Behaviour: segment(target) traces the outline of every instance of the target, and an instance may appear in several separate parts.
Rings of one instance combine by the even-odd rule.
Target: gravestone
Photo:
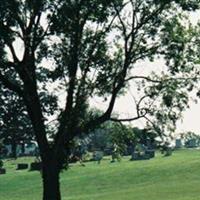
[[[175,144],[175,148],[178,148],[176,149],[181,148],[182,148],[182,143],[181,139],[176,139]]]
[[[168,147],[165,151],[164,155],[165,157],[173,155],[172,154],[172,148]]]
[[[197,147],[197,143],[196,139],[189,139],[191,140],[187,141],[187,147],[189,148],[193,148]]]
[[[131,160],[139,160],[140,156],[140,153],[137,151],[133,151],[135,152],[132,152],[131,156]]]
[[[6,174],[6,169],[4,168],[0,168],[0,175]]]
[[[17,170],[23,170],[28,168],[28,164],[24,163],[19,163],[17,166]]]
[[[145,154],[149,155],[149,158],[154,158],[155,156],[155,150],[147,150],[146,149]]]
[[[131,159],[129,160],[147,160],[151,158],[155,157],[155,150],[149,147],[152,145],[145,146],[147,145],[142,144],[138,144],[134,150],[131,155]]]
[[[40,162],[34,162],[30,164],[30,171],[41,171],[42,169],[42,163]]]
[[[152,152],[151,154],[149,153],[136,151],[134,152],[133,152],[130,160],[132,161],[135,160],[146,160],[150,159],[152,155],[151,156]]]
[[[113,163],[117,160],[119,163],[121,160],[121,156],[119,152],[113,152],[112,154],[112,158],[111,163]]]
[[[0,175],[5,174],[6,173],[6,169],[4,168],[3,167],[3,162],[0,158]]]
[[[93,159],[91,160],[96,161],[97,161],[98,164],[100,164],[100,163],[103,158],[103,152],[101,151],[95,151],[93,154]]]

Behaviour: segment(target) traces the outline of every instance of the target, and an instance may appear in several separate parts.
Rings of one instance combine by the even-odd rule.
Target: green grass
[[[165,158],[158,154],[156,158],[148,161],[129,161],[128,158],[123,159],[120,163],[110,163],[109,160],[105,160],[99,165],[94,162],[86,163],[86,167],[82,167],[78,164],[73,166],[67,171],[63,172],[61,175],[61,188],[63,200],[200,200],[200,150],[182,150],[174,152],[173,156]],[[38,172],[18,171],[15,170],[16,162],[22,162],[19,158],[17,161],[6,161],[5,166],[7,169],[7,174],[0,176],[0,200],[40,200],[42,195],[40,174]],[[30,158],[23,158],[23,162],[28,162],[30,162]]]

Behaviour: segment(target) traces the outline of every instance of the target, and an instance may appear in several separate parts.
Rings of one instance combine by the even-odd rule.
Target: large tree
[[[189,0],[124,0],[54,0],[8,0],[0,2],[0,80],[5,87],[14,92],[22,98],[25,105],[34,130],[34,134],[39,146],[43,167],[43,185],[44,191],[43,200],[61,200],[59,185],[59,173],[67,161],[70,154],[71,141],[80,134],[88,131],[108,120],[119,121],[111,115],[117,98],[117,97],[125,92],[130,80],[137,80],[141,78],[148,79],[137,74],[131,75],[131,71],[137,62],[148,58],[152,59],[157,54],[168,52],[180,52],[180,46],[171,47],[170,41],[166,42],[169,35],[169,24],[181,25],[181,13],[199,8],[197,1]],[[107,100],[107,107],[104,113],[99,116],[88,113],[89,102],[95,95]],[[55,118],[55,129],[49,133],[49,125],[47,121],[50,114]],[[51,102],[58,102],[61,108],[52,109]],[[139,112],[131,119],[136,119],[144,116],[145,112]],[[65,97],[63,103],[59,103],[61,94]],[[169,54],[167,58],[168,62],[174,54]],[[176,67],[176,63],[171,62],[170,67]],[[50,133],[54,142],[48,140]]]

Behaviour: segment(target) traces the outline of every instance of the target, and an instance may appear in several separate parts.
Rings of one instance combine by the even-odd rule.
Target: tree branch
[[[157,83],[161,83],[162,81],[149,78],[151,77],[144,76],[132,76],[130,77],[125,80],[126,82],[134,79],[144,79],[150,82]]]
[[[0,80],[3,84],[3,85],[9,89],[10,90],[16,92],[19,96],[23,97],[24,95],[23,90],[17,85],[10,80],[0,73]]]
[[[7,45],[12,55],[13,59],[15,63],[19,63],[20,62],[17,56],[14,48],[12,44],[7,43]]]
[[[160,80],[153,79],[149,77],[145,76],[132,76],[130,77],[125,80],[126,82],[134,79],[143,79],[150,82],[157,83],[161,83],[165,81],[165,82],[169,81],[178,80],[183,80],[181,81],[188,80],[199,80],[200,78],[199,76],[193,77],[180,77],[168,78]]]
[[[110,121],[119,122],[128,122],[137,120],[141,118],[144,118],[145,117],[147,113],[145,113],[145,114],[130,118],[123,118],[125,119],[112,118],[111,116]]]

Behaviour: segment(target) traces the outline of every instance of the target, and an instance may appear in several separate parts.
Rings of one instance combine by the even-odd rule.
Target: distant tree
[[[132,146],[134,142],[135,144],[136,142],[136,136],[133,131],[133,128],[130,126],[125,125],[118,123],[113,123],[111,128],[110,129],[110,134],[112,145],[113,145],[117,148],[119,153],[122,155],[127,153],[127,151],[128,147]]]
[[[101,128],[99,128],[94,130],[88,135],[89,139],[88,143],[89,145],[89,149],[92,150],[99,150],[104,151],[108,148],[110,147],[111,143],[110,139],[109,130],[103,127]]]
[[[166,80],[170,77],[163,81],[158,81],[158,82],[146,87],[145,96],[147,97],[145,104],[149,106],[142,109],[147,109],[148,115],[144,116],[147,120],[147,126],[157,133],[162,140],[173,138],[173,134],[176,128],[176,123],[182,116],[183,111],[185,111],[188,107],[189,98],[187,88],[194,84],[196,78],[177,78],[173,80]]]
[[[137,62],[147,59],[153,60],[156,55],[164,55],[170,69],[175,69],[182,65],[173,58],[178,58],[182,53],[183,48],[178,45],[183,41],[176,40],[170,41],[172,37],[171,30],[177,35],[183,36],[180,31],[184,30],[182,14],[198,8],[198,1],[190,0],[145,0],[130,0],[126,1],[120,0],[90,0],[86,1],[80,0],[57,0],[53,1],[47,0],[9,0],[0,2],[0,80],[5,87],[14,92],[22,98],[34,130],[34,135],[38,144],[42,161],[43,193],[43,200],[60,200],[59,173],[68,160],[73,138],[92,129],[108,120],[119,121],[131,121],[145,116],[147,110],[138,111],[135,117],[128,119],[116,119],[112,114],[117,97],[125,93],[130,80],[144,79],[153,82],[149,78],[131,73]],[[107,107],[101,116],[91,116],[86,118],[90,98],[97,96],[107,99]],[[50,140],[47,123],[48,115],[56,118],[56,129],[50,133],[54,141]],[[60,93],[65,96],[64,106],[58,109],[56,104],[51,103],[60,101]],[[184,31],[184,40],[188,33]],[[172,70],[171,75],[178,70]],[[52,106],[56,108],[52,110]]]
[[[187,147],[191,146],[190,145],[190,142],[193,141],[193,145],[195,146],[199,146],[200,144],[200,136],[197,134],[191,131],[189,131],[181,134],[181,138],[184,140],[186,148]]]
[[[0,140],[2,139],[4,144],[10,144],[11,146],[11,156],[14,158],[18,157],[17,156],[17,145],[21,145],[23,151],[25,143],[30,143],[34,138],[32,126],[25,107],[23,101],[14,93],[2,88],[3,94],[0,98],[0,105],[1,103],[0,112]]]
[[[142,144],[149,148],[156,148],[156,146],[159,142],[155,139],[160,137],[158,133],[151,127],[152,128],[149,127],[141,129],[137,127],[132,128],[132,126],[120,123],[112,122],[106,122],[100,127],[102,128],[96,129],[99,131],[93,131],[95,132],[90,135],[88,135],[90,139],[89,145],[90,144],[98,149],[104,150],[108,148],[110,149],[114,146],[117,147],[120,154],[127,154],[130,147],[134,152],[134,147],[138,144]]]
[[[99,128],[94,130],[87,136],[89,139],[88,141],[89,147],[94,149],[104,151],[105,155],[106,153],[111,154],[114,147],[114,146],[117,147],[118,150],[120,154],[122,154],[126,153],[127,149],[127,147],[135,138],[135,136],[131,127],[119,123],[111,122],[107,122],[103,124],[102,124]]]

